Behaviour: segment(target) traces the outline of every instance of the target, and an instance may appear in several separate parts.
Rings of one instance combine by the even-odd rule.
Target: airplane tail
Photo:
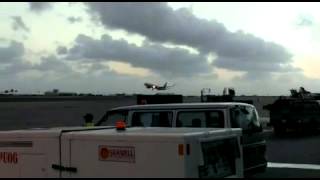
[[[177,84],[174,84],[170,85],[166,85],[166,88],[169,89],[175,86]]]
[[[164,85],[164,88],[168,87],[167,86],[167,81]]]

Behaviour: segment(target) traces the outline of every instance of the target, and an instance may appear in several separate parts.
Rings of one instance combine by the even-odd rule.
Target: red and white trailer
[[[0,132],[0,177],[48,177],[52,178],[95,177],[152,177],[156,178],[167,177],[179,178],[206,177],[243,177],[243,169],[242,146],[240,142],[240,138],[242,134],[241,129],[191,128],[154,128],[150,127],[146,128],[141,127],[118,130],[114,127],[98,127],[86,128],[84,127],[72,128],[64,128],[38,129],[26,130],[4,131]]]

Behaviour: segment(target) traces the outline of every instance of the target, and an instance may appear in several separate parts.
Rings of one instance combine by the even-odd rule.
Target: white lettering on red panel
[[[99,160],[104,161],[124,162],[135,163],[135,148],[133,147],[112,146],[111,146],[99,146],[99,152],[98,150],[99,156]]]

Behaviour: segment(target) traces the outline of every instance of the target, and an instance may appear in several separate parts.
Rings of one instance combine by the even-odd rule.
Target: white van
[[[256,108],[252,105],[244,103],[230,102],[226,103],[190,103],[168,104],[160,104],[138,105],[129,106],[110,109],[100,121],[96,123],[97,126],[114,125],[116,121],[121,120],[125,121],[128,126],[137,127],[180,127],[225,128],[242,128],[243,132],[242,142],[243,140],[244,163],[245,173],[249,174],[257,172],[264,172],[267,166],[266,153],[266,142],[262,132],[263,131]]]

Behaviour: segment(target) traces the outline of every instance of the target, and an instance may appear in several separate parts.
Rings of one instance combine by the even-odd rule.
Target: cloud
[[[13,62],[4,68],[0,70],[1,77],[2,76],[14,76],[18,74],[18,73],[22,73],[28,70],[31,70],[32,69],[32,65],[29,63],[22,61],[15,61],[17,62]]]
[[[9,41],[5,38],[0,37],[0,42],[6,42]]]
[[[33,87],[39,87],[43,88],[52,87],[50,83],[55,82],[56,84],[60,84],[59,80],[60,81],[64,82],[76,80],[78,77],[76,76],[81,74],[80,73],[73,71],[71,67],[70,67],[64,62],[60,60],[53,55],[50,55],[45,57],[41,57],[41,64],[32,64],[28,62],[24,61],[18,61],[10,64],[4,68],[0,69],[0,74],[2,78],[0,78],[0,82],[9,79],[13,82],[11,84],[15,86],[19,86],[27,82],[28,86]],[[24,90],[27,88],[22,86],[21,89]]]
[[[64,73],[68,73],[72,71],[72,69],[64,62],[53,55],[41,57],[41,61],[40,64],[33,64],[25,60],[25,49],[23,43],[15,41],[11,41],[9,45],[6,47],[0,47],[0,74],[3,75],[16,75],[20,73],[23,73],[30,70],[36,70],[44,73],[49,71],[51,72],[63,74]]]
[[[302,27],[310,27],[314,25],[315,25],[315,23],[313,17],[308,15],[300,15],[297,19],[297,24],[295,25]]]
[[[200,73],[197,64],[189,63],[189,59],[195,59],[199,60],[200,55],[190,54],[186,51],[181,49],[171,49],[158,45],[150,44],[146,42],[140,47],[130,44],[122,40],[113,40],[108,36],[102,36],[101,39],[95,39],[83,35],[79,35],[75,42],[74,46],[65,54],[74,60],[65,63],[65,59],[55,55],[41,56],[41,60],[39,64],[32,64],[22,60],[25,58],[25,49],[23,44],[19,42],[13,41],[8,45],[0,48],[1,65],[0,68],[0,83],[5,87],[13,87],[22,91],[36,92],[40,90],[46,90],[56,88],[66,91],[84,92],[89,93],[100,91],[106,93],[117,93],[121,92],[130,93],[151,93],[143,87],[143,82],[158,82],[160,83],[168,81],[177,85],[168,92],[177,93],[199,95],[202,87],[214,87],[219,92],[225,87],[235,87],[238,94],[249,94],[270,95],[289,94],[289,89],[303,86],[308,90],[315,92],[320,88],[319,79],[311,79],[304,76],[301,72],[279,73],[274,77],[267,78],[264,72],[257,72],[255,75],[247,74],[243,77],[250,78],[256,78],[260,80],[252,81],[244,81],[244,79],[238,79],[237,81],[229,82],[214,79],[215,77],[194,76]],[[113,60],[120,59],[124,62],[133,63],[137,66],[149,67],[152,70],[161,69],[161,75],[165,74],[162,70],[166,68],[171,71],[175,68],[177,72],[185,76],[176,76],[169,79],[162,76],[156,76],[140,78],[136,76],[124,75],[119,74],[111,70],[105,63],[109,58]],[[174,63],[168,63],[164,55],[172,53],[179,55],[178,58],[169,59],[178,61]],[[163,64],[159,63],[160,69],[152,63],[149,64],[149,60],[153,60],[162,61],[163,57],[165,60]],[[182,69],[189,64],[193,75],[186,75]],[[82,72],[73,71],[78,67],[83,65],[86,71]],[[186,65],[180,62],[181,59],[187,59]],[[180,50],[185,55],[180,57]],[[197,71],[193,71],[192,68],[198,69]],[[76,64],[76,66],[70,66],[70,64]],[[261,77],[257,77],[261,73]],[[174,67],[167,66],[168,64]],[[137,61],[135,59],[142,59]]]
[[[52,8],[52,2],[29,2],[30,7],[29,5],[31,11],[38,12],[38,13],[40,12],[44,12],[42,11],[48,10]]]
[[[245,94],[247,95],[251,94],[264,95],[277,95],[275,96],[284,95],[290,95],[290,89],[296,89],[300,87],[305,87],[305,89],[314,93],[320,93],[320,78],[310,78],[306,76],[300,71],[294,71],[296,72],[275,73],[274,76],[262,80],[250,81],[243,81],[243,79],[239,79],[238,81],[233,81],[234,86],[241,91],[241,94]]]
[[[135,67],[140,67],[149,69],[157,73],[167,77],[182,76],[186,77],[201,74],[211,73],[211,69],[207,61],[205,56],[190,53],[187,50],[179,48],[167,48],[163,46],[149,43],[146,40],[141,47],[131,44],[124,40],[114,40],[108,35],[101,36],[101,39],[94,39],[88,36],[81,34],[76,38],[74,46],[70,48],[66,59],[77,61],[81,60],[84,61],[94,61],[98,62],[109,61],[118,61],[128,63]]]
[[[19,42],[15,41],[11,41],[9,46],[7,47],[0,47],[0,64],[3,63],[12,63],[12,62],[21,60],[22,56],[24,55],[25,49],[23,44]]]
[[[36,70],[39,70],[44,72],[48,71],[52,71],[62,73],[68,73],[72,71],[72,70],[66,63],[61,60],[59,60],[56,56],[52,55],[48,55],[50,56],[42,57],[41,58],[41,63],[37,65],[34,65],[32,68]]]
[[[88,72],[92,72],[91,73],[104,71],[105,72],[112,72],[116,74],[116,72],[112,71],[110,67],[109,66],[105,66],[103,63],[99,63],[95,62],[97,63],[90,63],[90,65],[88,69]]]
[[[136,33],[145,36],[151,41],[165,43],[167,42],[180,45],[186,45],[195,48],[203,54],[215,53],[218,59],[211,65],[227,69],[244,71],[253,74],[257,72],[264,71],[267,76],[271,72],[287,71],[281,66],[290,66],[292,55],[283,47],[271,42],[267,42],[262,39],[249,34],[244,33],[240,31],[234,33],[227,30],[222,23],[212,20],[201,19],[193,15],[188,9],[184,8],[174,10],[165,3],[136,3],[130,2],[126,3],[98,2],[86,3],[90,13],[94,18],[98,18],[106,28],[122,29],[132,33]]]
[[[124,57],[125,62],[130,62],[131,54],[133,59],[141,58],[137,64],[142,63],[148,63],[147,59],[143,57],[144,53],[148,53],[147,57],[151,59],[155,57],[157,61],[161,61],[165,54],[176,53],[188,54],[181,59],[189,55],[187,51],[177,52],[173,49],[155,46],[145,43],[145,46],[151,48],[147,50],[130,44],[125,41],[114,41],[108,36],[104,36],[100,39],[94,39],[81,35],[77,38],[73,51],[67,51],[67,56],[78,55],[83,58],[87,58],[91,57],[89,60],[76,60],[67,62],[59,56],[38,54],[41,61],[37,64],[32,64],[23,59],[27,57],[23,43],[14,41],[6,46],[0,48],[1,65],[0,68],[0,83],[5,87],[13,87],[21,92],[33,92],[43,91],[55,88],[59,88],[63,91],[70,91],[92,93],[99,91],[105,93],[135,93],[150,92],[143,87],[143,82],[153,82],[153,77],[146,77],[142,78],[135,76],[120,74],[110,69],[105,62],[105,57],[114,56]],[[85,55],[78,52],[90,47],[95,48],[101,48],[96,51],[85,51]],[[163,65],[159,63],[161,69],[170,68],[165,66],[169,63],[165,62]],[[106,49],[116,52],[110,52],[100,55]],[[163,82],[168,80],[160,77],[156,79]],[[75,71],[78,67],[82,67],[85,71]],[[90,54],[98,51],[98,55]],[[93,57],[100,57],[103,59],[97,59]],[[109,43],[114,45],[106,46]],[[126,50],[130,51],[128,55]],[[123,52],[123,56],[119,55]],[[194,64],[190,64],[191,68]],[[172,78],[170,82],[174,81]]]
[[[56,49],[58,55],[60,55],[67,54],[68,50],[65,46],[61,46],[57,47],[57,51]]]
[[[82,20],[82,18],[80,17],[75,17],[71,16],[66,19],[72,24],[77,22],[81,22]]]
[[[25,31],[30,32],[30,30],[23,21],[21,17],[19,16],[14,16],[12,17],[13,21],[13,25],[12,26],[15,31],[17,30],[21,30],[20,29]]]
[[[15,41],[11,41],[9,45],[6,47],[0,47],[0,73],[2,78],[6,77],[12,77],[12,78],[19,73],[28,70],[32,68],[31,64],[23,60],[26,51],[24,46],[23,43]]]

